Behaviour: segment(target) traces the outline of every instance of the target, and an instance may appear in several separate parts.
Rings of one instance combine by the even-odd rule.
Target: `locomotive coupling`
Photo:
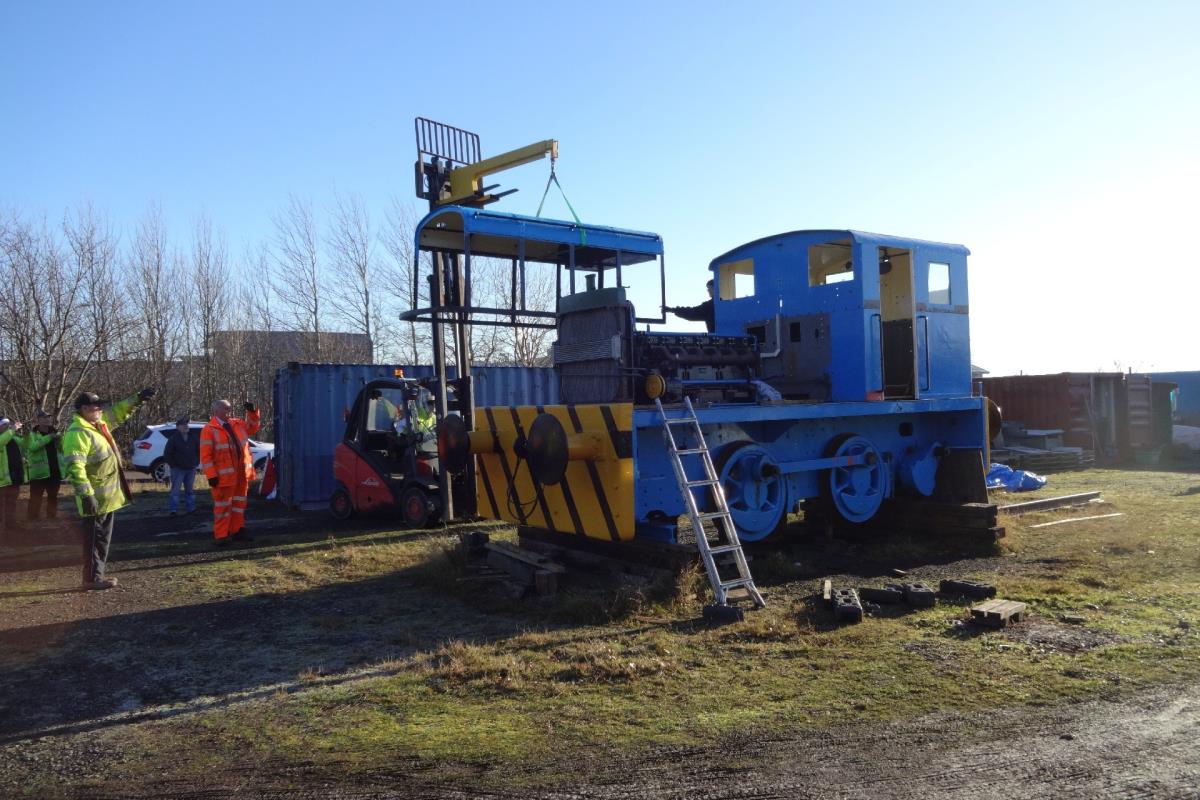
[[[545,485],[557,485],[564,478],[568,461],[594,461],[600,457],[602,442],[598,434],[589,432],[568,434],[560,421],[552,414],[542,413],[536,417],[523,444],[523,456],[527,461],[531,472],[538,481]]]
[[[438,424],[437,434],[439,458],[443,467],[451,473],[456,474],[464,470],[473,454],[499,451],[499,442],[490,430],[469,431],[462,417],[457,415],[449,415]]]
[[[568,434],[559,420],[551,414],[543,413],[537,416],[526,434],[518,434],[512,438],[509,450],[518,462],[525,459],[534,478],[543,485],[556,485],[562,481],[570,461],[594,461],[602,458],[604,443],[599,433],[587,432]],[[439,425],[438,434],[439,456],[446,469],[453,473],[462,472],[473,454],[503,453],[505,449],[500,437],[491,430],[468,431],[461,417],[449,416]]]

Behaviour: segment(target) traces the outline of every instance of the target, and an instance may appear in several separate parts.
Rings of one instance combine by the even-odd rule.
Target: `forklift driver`
[[[414,419],[414,428],[416,432],[432,435],[435,431],[436,425],[435,415],[430,407],[431,393],[426,389],[422,388],[417,394],[414,403],[415,414]]]
[[[396,434],[403,434],[411,430],[417,442],[432,440],[436,427],[436,418],[430,406],[431,393],[426,389],[422,388],[416,392],[410,395],[407,404],[407,412],[403,409],[397,408],[393,414],[393,428]]]

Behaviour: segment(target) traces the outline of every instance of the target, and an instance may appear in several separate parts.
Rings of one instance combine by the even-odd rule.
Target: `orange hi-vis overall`
[[[217,485],[211,488],[214,514],[214,539],[221,540],[238,533],[243,528],[249,483],[254,479],[254,469],[249,449],[248,438],[260,430],[260,412],[256,411],[247,412],[246,421],[230,416],[226,422],[234,435],[232,439],[221,420],[214,416],[202,430],[200,437],[200,466],[208,479],[218,478]]]

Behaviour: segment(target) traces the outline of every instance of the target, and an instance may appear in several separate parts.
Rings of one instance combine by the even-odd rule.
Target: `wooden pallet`
[[[1022,622],[1027,613],[1027,604],[1023,602],[999,599],[992,599],[969,608],[974,623],[988,627],[999,628]]]

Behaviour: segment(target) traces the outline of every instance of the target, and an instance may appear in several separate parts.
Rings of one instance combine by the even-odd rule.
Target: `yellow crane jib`
[[[539,160],[548,156],[554,161],[558,157],[558,140],[549,139],[466,165],[451,169],[449,173],[449,193],[444,192],[436,202],[440,205],[454,204],[471,205],[484,205],[497,200],[509,192],[494,194],[487,193],[496,186],[483,186],[483,180],[486,176]]]

